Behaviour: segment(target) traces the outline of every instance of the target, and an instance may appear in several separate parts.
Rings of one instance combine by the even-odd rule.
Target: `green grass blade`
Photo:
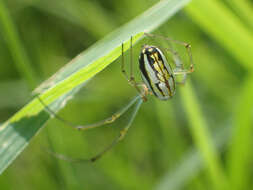
[[[232,140],[227,159],[228,159],[230,179],[232,189],[247,189],[251,181],[250,176],[251,171],[248,167],[252,162],[252,133],[253,131],[252,120],[253,100],[252,102],[253,92],[253,77],[251,76],[246,82],[243,87],[242,93],[240,97],[240,101],[235,113],[235,119],[234,123]]]
[[[24,78],[31,88],[31,89],[35,87],[37,84],[37,79],[36,74],[31,65],[25,52],[23,47],[20,42],[19,38],[18,33],[10,17],[9,13],[2,0],[0,0],[0,24],[1,32],[8,46],[14,62],[17,69],[20,74],[20,76]]]
[[[121,43],[125,41],[125,51],[129,46],[130,42],[129,41],[130,36],[133,36],[133,40],[134,42],[142,37],[144,31],[152,31],[183,7],[189,0],[171,0],[169,1],[161,1],[138,17],[106,37],[84,52],[79,55],[57,73],[40,88],[36,90],[44,93],[40,96],[46,104],[50,104],[51,109],[55,111],[59,110],[66,102],[71,97],[78,91],[82,84],[97,74],[121,55]],[[50,117],[47,113],[43,111],[43,107],[37,99],[34,99],[5,123],[0,128],[0,173],[16,158],[29,143],[31,139],[46,122]]]
[[[217,152],[208,129],[208,126],[201,112],[196,98],[192,88],[191,85],[190,81],[187,81],[187,83],[184,87],[180,89],[182,98],[182,102],[185,108],[188,119],[190,123],[190,130],[191,132],[196,145],[198,148],[204,160],[204,161],[209,173],[210,179],[212,179],[215,189],[222,189],[226,188],[227,182],[227,180],[220,161],[218,152]]]
[[[215,0],[206,0],[208,1],[194,0],[186,9],[187,12],[195,21],[201,27],[233,56],[237,59],[239,63],[247,69],[253,70],[251,61],[253,57],[252,51],[253,47],[253,43],[252,31],[248,30],[243,24],[222,2]],[[246,85],[241,98],[242,100],[236,114],[234,135],[228,156],[227,156],[229,167],[231,188],[238,189],[245,189],[249,180],[247,177],[249,172],[246,167],[249,163],[249,159],[251,159],[250,151],[249,147],[251,130],[250,112],[252,107],[250,98],[252,97],[252,87],[249,81]],[[238,13],[246,8],[245,4],[244,0],[236,3],[239,7],[234,7]],[[245,16],[245,15],[250,13],[247,11],[241,17]],[[234,3],[234,0],[228,3]],[[251,19],[249,16],[248,21]],[[251,9],[248,6],[247,9]]]
[[[235,0],[228,0],[227,2],[230,4],[233,9],[244,21],[248,26],[249,24],[250,29],[253,29],[253,13],[252,15],[253,8],[252,3],[247,0],[239,0],[241,1]]]
[[[65,0],[60,3],[56,1],[53,2],[49,0],[41,1],[31,1],[23,0],[16,3],[22,3],[23,6],[33,6],[40,10],[45,12],[56,16],[60,18],[68,21],[76,25],[82,27],[86,31],[90,32],[95,38],[100,38],[109,32],[113,30],[116,26],[115,22],[115,18],[111,15],[104,9],[95,1],[71,1]]]
[[[225,48],[228,52],[238,60],[240,64],[241,64],[248,69],[253,69],[253,65],[250,60],[253,60],[252,48],[253,50],[253,39],[252,34],[240,21],[221,1],[213,0],[204,0],[206,1],[198,0],[193,0],[185,9],[186,11],[203,30],[216,40],[217,40],[219,44]]]

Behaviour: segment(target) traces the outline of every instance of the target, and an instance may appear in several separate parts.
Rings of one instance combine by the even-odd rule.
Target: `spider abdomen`
[[[168,63],[165,56],[164,55],[160,49],[154,46],[145,45],[142,49],[140,54],[139,61],[139,66],[141,73],[143,81],[147,86],[152,93],[161,100],[166,100],[173,96],[175,93],[175,82],[173,72],[171,67]]]

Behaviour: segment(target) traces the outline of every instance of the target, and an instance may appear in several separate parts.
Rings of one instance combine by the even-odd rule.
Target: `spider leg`
[[[183,75],[183,77],[181,81],[176,82],[176,83],[181,85],[185,84],[187,78],[187,74],[191,73],[194,71],[194,67],[191,50],[191,45],[187,43],[180,41],[176,40],[166,37],[160,35],[156,35],[147,33],[145,33],[146,36],[152,38],[159,38],[165,40],[170,43],[175,43],[181,45],[185,47],[187,52],[190,65],[189,69],[184,69],[184,67],[180,57],[176,51],[175,52],[169,43],[170,48],[166,48],[164,49],[172,54],[173,62],[176,66],[177,67],[173,70],[173,74],[176,76],[177,75]]]
[[[124,52],[124,45],[122,42],[122,56],[121,67],[121,71],[131,86],[133,86],[141,96],[143,100],[143,101],[147,101],[146,94],[148,94],[149,93],[145,92],[147,88],[143,87],[143,85],[139,85],[138,81],[137,83],[133,74],[133,58],[132,41],[132,37],[131,35],[130,44],[130,75],[129,77],[125,69]]]
[[[45,109],[49,114],[57,119],[62,122],[75,129],[80,130],[85,130],[100,127],[105,125],[108,124],[112,123],[121,116],[139,99],[140,99],[140,96],[138,95],[135,97],[128,103],[122,108],[116,112],[111,116],[105,119],[91,124],[83,125],[77,125],[71,122],[66,120],[57,114],[47,106],[39,96],[37,96],[38,99],[45,108]]]
[[[179,75],[183,75],[183,77],[181,81],[177,81],[176,83],[180,85],[184,85],[186,81],[187,77],[188,74],[193,72],[195,70],[193,69],[195,68],[191,67],[187,70],[179,68],[178,69],[173,71],[173,73],[175,76]]]
[[[176,40],[166,37],[160,35],[156,35],[148,33],[144,33],[147,37],[154,38],[159,38],[163,40],[165,40],[170,43],[172,43],[171,42],[176,44],[181,45],[185,47],[187,52],[190,65],[190,71],[191,69],[193,73],[194,67],[192,55],[191,49],[191,45],[188,43]],[[183,65],[177,52],[173,50],[173,48],[171,47],[170,48],[166,48],[167,51],[171,52],[173,56],[174,62],[176,64],[176,68],[179,69],[179,68],[183,69]],[[170,44],[168,45],[171,46]]]
[[[55,157],[62,160],[74,163],[87,162],[94,162],[100,158],[107,152],[110,150],[121,141],[123,140],[133,122],[133,121],[136,116],[143,101],[139,96],[138,102],[136,104],[128,122],[123,129],[122,128],[118,136],[114,139],[112,143],[103,150],[91,158],[89,159],[76,158],[72,158],[63,154],[56,153],[49,150],[46,151]]]

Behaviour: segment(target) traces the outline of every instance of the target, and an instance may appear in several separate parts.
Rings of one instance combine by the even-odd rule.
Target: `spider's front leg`
[[[133,74],[133,57],[132,42],[132,38],[131,36],[130,43],[130,75],[129,77],[125,69],[124,52],[124,45],[122,42],[122,56],[121,67],[121,71],[129,83],[129,84],[135,88],[142,98],[144,102],[147,101],[147,97],[146,97],[148,93],[148,90],[145,84],[144,83],[140,83],[136,82],[135,78]]]

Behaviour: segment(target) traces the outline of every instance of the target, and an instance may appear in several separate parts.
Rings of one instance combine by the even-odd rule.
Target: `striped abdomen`
[[[173,73],[171,67],[168,63],[165,56],[164,55],[160,49],[154,46],[150,46],[146,45],[142,48],[139,59],[139,65],[144,83],[145,83],[151,92],[157,97],[162,100],[166,100],[173,96],[175,93],[175,82]]]

